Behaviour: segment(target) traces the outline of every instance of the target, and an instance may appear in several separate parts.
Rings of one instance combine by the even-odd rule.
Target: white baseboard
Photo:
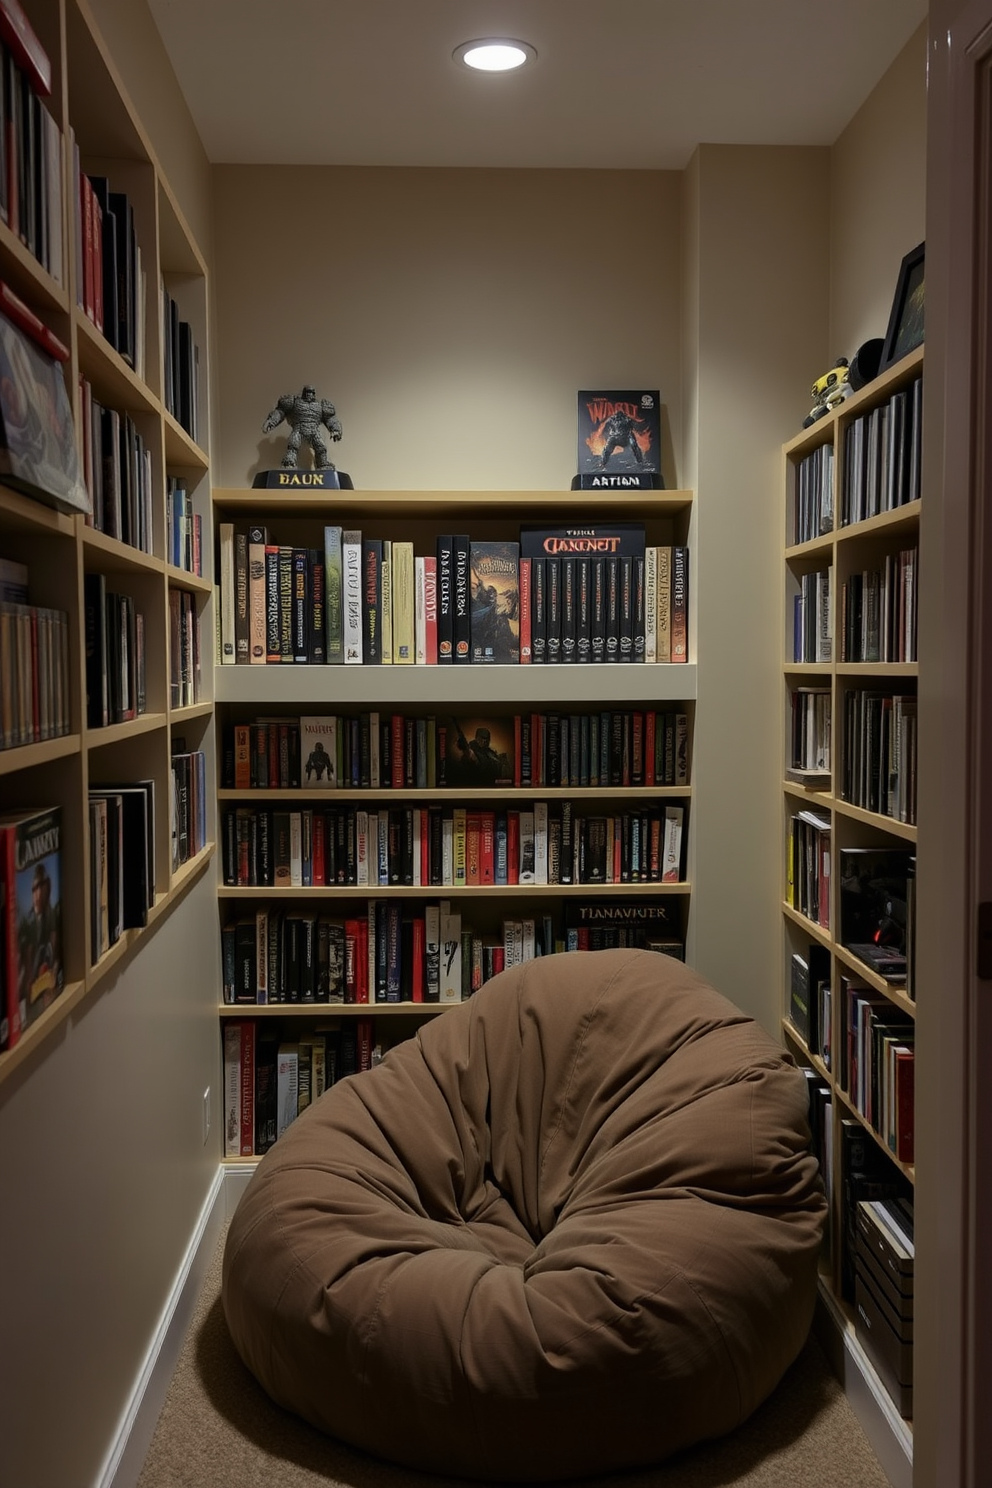
[[[111,1449],[96,1482],[96,1488],[133,1488],[139,1477],[189,1326],[207,1268],[213,1257],[228,1212],[225,1197],[225,1170],[220,1167],[211,1185],[182,1263]]]
[[[913,1445],[912,1428],[900,1414],[860,1345],[853,1330],[839,1311],[833,1298],[821,1286],[814,1328],[818,1338],[827,1353],[834,1370],[843,1385],[847,1398],[881,1466],[893,1488],[913,1488]]]

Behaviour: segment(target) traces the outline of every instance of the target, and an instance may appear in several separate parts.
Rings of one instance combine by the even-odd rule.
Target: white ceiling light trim
[[[537,54],[535,48],[525,42],[508,38],[481,38],[463,43],[454,50],[453,57],[456,62],[473,70],[487,72],[502,72],[515,70],[536,59]]]

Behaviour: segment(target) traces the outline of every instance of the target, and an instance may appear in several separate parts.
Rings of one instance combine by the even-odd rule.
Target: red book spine
[[[430,824],[429,810],[425,807],[419,809],[420,827],[420,885],[425,886],[430,885],[430,842],[429,838]]]
[[[326,853],[325,849],[326,831],[326,819],[324,813],[318,810],[314,813],[312,829],[312,844],[313,848],[312,869],[312,881],[314,886],[326,886]]]
[[[42,348],[57,360],[64,362],[68,359],[69,349],[40,319],[8,285],[0,280],[0,310],[15,324],[34,338]]]
[[[369,929],[367,920],[359,918],[358,923],[358,931],[356,951],[356,1001],[361,1004],[367,1004],[370,999],[369,974],[368,960],[369,956]]]
[[[438,663],[437,624],[437,588],[436,555],[427,555],[424,559],[425,627],[425,662],[430,666]]]
[[[651,786],[656,785],[655,768],[655,755],[657,731],[657,713],[653,710],[649,710],[645,716],[644,741],[644,785]]]
[[[102,209],[95,193],[91,191],[91,206],[93,225],[93,317],[96,328],[102,332],[104,328],[103,311],[103,216]]]
[[[521,665],[532,663],[531,580],[531,559],[522,557],[519,561],[519,657]]]
[[[411,996],[414,1003],[422,1003],[424,999],[426,930],[425,918],[417,916],[412,919],[411,947],[412,970],[411,983]]]
[[[519,811],[512,811],[507,812],[507,881],[509,885],[519,884],[520,828],[520,822]]]
[[[95,197],[91,183],[85,174],[80,175],[80,206],[82,225],[83,251],[83,308],[88,317],[95,322],[95,298],[94,291],[95,269],[94,244],[94,215]]]
[[[45,96],[51,95],[52,81],[51,61],[29,21],[18,0],[0,0],[0,36],[9,48],[14,59],[26,74],[35,91]]]
[[[390,785],[396,789],[402,789],[404,785],[405,731],[405,721],[402,715],[393,714],[391,718],[390,773]]]

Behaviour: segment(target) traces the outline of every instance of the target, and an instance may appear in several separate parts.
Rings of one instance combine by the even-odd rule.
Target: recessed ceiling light
[[[494,72],[514,70],[537,58],[536,50],[527,43],[507,38],[486,38],[465,42],[455,49],[453,56],[456,61],[475,70]]]

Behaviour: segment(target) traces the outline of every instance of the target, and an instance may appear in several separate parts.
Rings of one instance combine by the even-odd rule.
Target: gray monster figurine
[[[282,469],[293,470],[298,468],[300,445],[307,444],[312,452],[314,470],[334,470],[335,466],[327,459],[327,448],[322,432],[322,426],[327,429],[333,442],[342,438],[342,426],[332,403],[317,398],[314,387],[306,385],[300,395],[283,395],[261,425],[264,433],[272,432],[284,419],[290,427],[286,451],[281,462]]]

